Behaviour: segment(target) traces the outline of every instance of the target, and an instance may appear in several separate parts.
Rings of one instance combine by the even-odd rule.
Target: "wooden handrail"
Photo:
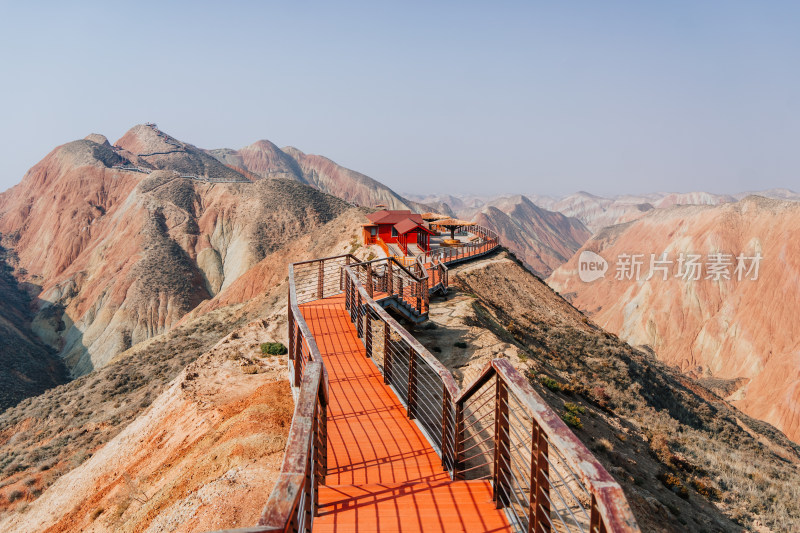
[[[393,254],[390,253],[387,245],[379,235],[375,237],[375,239],[376,243],[380,246],[385,253],[387,257],[391,257]]]

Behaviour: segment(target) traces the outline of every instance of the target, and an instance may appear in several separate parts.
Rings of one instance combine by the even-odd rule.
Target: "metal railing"
[[[425,264],[432,264],[436,261],[449,264],[453,264],[464,261],[490,253],[499,246],[499,237],[495,232],[485,227],[473,224],[474,225],[460,226],[455,229],[455,233],[460,233],[473,234],[477,240],[452,247],[444,247],[429,251],[419,256]],[[431,225],[435,227],[435,222]]]
[[[428,312],[430,296],[428,280],[428,273],[424,266],[415,262],[408,267],[404,265],[394,257],[382,258],[351,265],[360,283],[366,288],[367,293],[370,297],[379,299],[389,297],[393,297],[403,301],[420,316]]]
[[[493,498],[499,508],[506,508],[520,530],[539,533],[564,532],[600,533],[613,531],[631,533],[639,531],[622,489],[585,446],[532,388],[527,380],[506,359],[496,359],[487,364],[480,376],[458,396],[454,408],[456,424],[455,479],[490,479],[493,487]]]
[[[372,359],[382,374],[384,383],[391,386],[407,410],[409,418],[416,419],[439,454],[446,469],[452,472],[455,436],[455,421],[452,407],[453,401],[458,394],[458,388],[450,372],[426,349],[376,302],[362,282],[358,272],[358,264],[344,267],[346,277],[345,306],[360,338],[365,346],[366,356]]]
[[[297,302],[300,304],[337,295],[344,291],[344,274],[343,269],[345,265],[359,263],[358,259],[350,253],[341,255],[299,262],[289,266],[290,290],[293,283]]]
[[[320,363],[311,361],[306,365],[299,392],[280,474],[262,514],[257,527],[236,531],[269,532],[310,531],[312,522],[318,511],[318,486],[324,484],[327,471],[327,392],[324,377],[324,366]]]
[[[473,383],[460,392],[450,372],[374,300],[375,293],[395,281],[392,258],[360,263],[350,254],[292,264],[289,274],[289,352],[291,383],[300,389],[280,477],[270,496],[258,526],[229,531],[248,533],[310,531],[318,508],[317,487],[325,481],[327,430],[325,415],[328,395],[327,376],[322,358],[299,307],[303,303],[343,294],[346,310],[365,349],[365,354],[379,368],[385,384],[390,386],[441,457],[442,466],[454,480],[490,479],[497,508],[505,508],[517,529],[529,532],[640,533],[621,487],[535,391],[526,378],[505,359],[491,360]],[[445,263],[434,258],[434,267],[447,276]],[[478,252],[496,236],[473,248]],[[379,272],[383,260],[388,272]]]

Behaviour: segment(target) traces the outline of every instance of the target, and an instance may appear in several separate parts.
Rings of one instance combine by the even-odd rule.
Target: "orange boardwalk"
[[[365,350],[345,309],[343,295],[301,305],[301,311],[319,347],[329,374],[328,441],[328,475],[319,492],[319,515],[314,521],[314,531],[395,532],[437,531],[457,532],[512,531],[504,512],[495,508],[489,483],[485,481],[452,481],[442,466],[440,458],[414,422],[408,419],[404,408],[390,388],[384,384],[379,369],[365,356]]]

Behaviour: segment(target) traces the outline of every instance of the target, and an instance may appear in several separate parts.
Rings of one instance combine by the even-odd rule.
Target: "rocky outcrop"
[[[524,196],[520,195],[491,201],[473,218],[474,222],[497,232],[502,243],[515,253],[530,269],[542,276],[546,276],[553,270],[568,260],[573,254],[591,235],[579,220],[567,217],[560,213],[545,210],[537,206]]]
[[[558,200],[542,199],[544,203],[534,202],[547,208],[578,218],[592,231],[596,232],[603,228],[636,220],[644,216],[653,209],[661,209],[679,205],[718,205],[734,202],[748,195],[744,193],[735,195],[717,194],[700,191],[684,193],[653,193],[641,195],[623,195],[612,197],[603,197],[584,192],[579,192]],[[786,189],[775,189],[754,193],[769,198],[777,199],[798,200],[800,196]]]
[[[738,202],[715,206],[691,206],[657,210],[634,222],[600,231],[581,249],[597,253],[611,263],[605,277],[586,284],[579,277],[579,253],[550,276],[548,282],[603,327],[618,334],[633,344],[649,346],[660,359],[693,376],[730,382],[733,390],[726,398],[744,412],[775,425],[795,441],[800,441],[800,331],[796,318],[800,310],[800,292],[797,281],[800,271],[800,204],[751,196]],[[631,271],[623,267],[627,279],[616,280],[621,254],[644,254],[639,281],[627,278]],[[680,253],[701,255],[701,277],[695,281],[693,274],[677,278]],[[741,281],[735,270],[739,253],[747,257],[762,256],[756,281],[745,270]],[[728,279],[709,277],[708,265],[717,251],[726,255]],[[665,251],[674,263],[660,265],[668,268],[667,280],[663,270],[656,270],[652,279],[646,280],[650,267],[650,254],[662,255]],[[748,271],[754,261],[742,264]]]
[[[800,200],[800,194],[787,189],[770,189],[765,191],[729,195],[704,192],[672,193],[661,192],[635,195],[629,194],[607,197],[599,196],[583,191],[560,198],[535,194],[525,194],[536,206],[552,211],[557,211],[569,217],[578,218],[591,232],[596,232],[603,228],[636,220],[647,214],[650,210],[665,208],[677,205],[717,205],[734,202],[749,195],[757,195],[769,198],[796,201]],[[458,218],[470,219],[484,207],[503,200],[504,196],[442,195],[416,196],[411,194],[410,198],[432,205],[445,202],[451,208]]]

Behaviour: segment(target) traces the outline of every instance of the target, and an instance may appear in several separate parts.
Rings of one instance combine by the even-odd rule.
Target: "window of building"
[[[398,237],[398,233],[396,229],[393,227],[392,226],[391,232],[391,236],[394,238]]]

